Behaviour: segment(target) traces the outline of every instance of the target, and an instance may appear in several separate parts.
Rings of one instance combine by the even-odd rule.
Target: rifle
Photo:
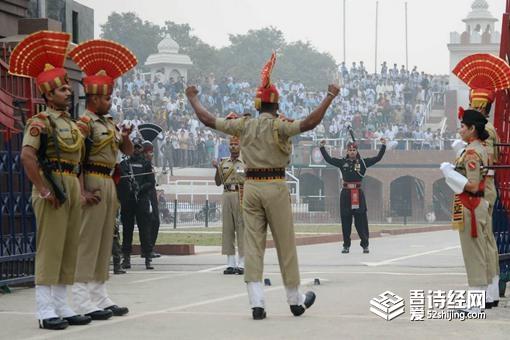
[[[48,142],[48,138],[47,134],[41,134],[40,137],[41,144],[39,149],[37,153],[37,159],[44,176],[50,185],[55,196],[61,205],[66,201],[67,197],[64,189],[59,187],[54,178],[51,169],[49,162],[46,156],[46,151]]]
[[[129,170],[128,183],[129,181],[130,190],[134,195],[135,201],[138,201],[139,199],[139,193],[140,189],[137,181],[136,181],[132,165],[130,161],[128,159]]]

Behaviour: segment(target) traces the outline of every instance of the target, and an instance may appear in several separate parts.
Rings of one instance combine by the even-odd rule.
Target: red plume
[[[271,57],[264,67],[261,73],[261,86],[267,88],[270,86],[271,82],[270,78],[272,70],[275,64],[276,60],[276,54],[273,50],[273,52]]]

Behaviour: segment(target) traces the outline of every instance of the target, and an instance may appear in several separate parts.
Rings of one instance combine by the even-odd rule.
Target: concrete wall
[[[369,214],[369,219],[373,222],[385,221],[390,215],[390,191],[391,183],[404,176],[411,176],[423,182],[424,195],[423,208],[416,206],[420,204],[417,197],[413,194],[413,215],[410,220],[425,222],[425,213],[433,212],[433,203],[434,183],[443,177],[439,169],[439,163],[446,161],[453,162],[454,158],[453,151],[426,151],[415,150],[411,151],[388,151],[381,162],[375,166],[368,169],[364,183],[364,188]],[[321,178],[324,183],[324,195],[333,203],[339,195],[342,182],[340,178],[338,169],[329,167],[320,169],[312,168],[302,169],[300,173],[312,173],[316,176]],[[363,157],[370,157],[375,155],[376,151],[361,151]],[[326,202],[326,206],[333,205]]]
[[[27,15],[27,11],[29,2],[28,0],[9,0],[7,1],[0,1],[0,38],[2,38],[18,34],[18,26],[17,21]]]

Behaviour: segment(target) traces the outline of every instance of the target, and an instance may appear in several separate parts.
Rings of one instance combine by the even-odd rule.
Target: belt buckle
[[[76,174],[79,174],[80,172],[80,164],[75,164],[77,165],[74,165],[72,172]]]

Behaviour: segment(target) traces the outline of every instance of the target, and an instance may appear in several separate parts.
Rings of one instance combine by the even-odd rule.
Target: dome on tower
[[[176,54],[179,52],[179,48],[180,48],[178,44],[175,40],[174,41],[168,33],[163,40],[159,43],[157,47],[159,53],[163,53]]]

